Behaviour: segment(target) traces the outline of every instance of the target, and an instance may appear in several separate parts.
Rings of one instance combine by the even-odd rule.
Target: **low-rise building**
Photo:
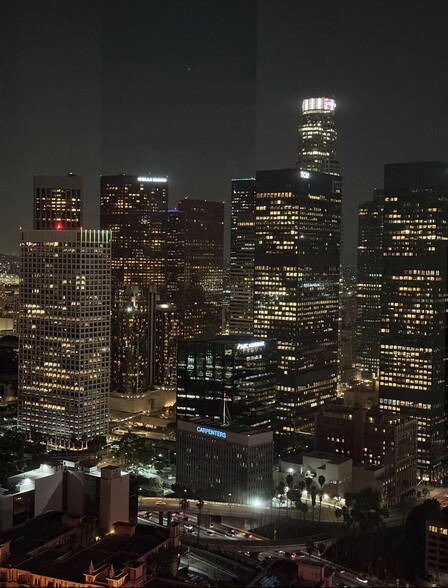
[[[384,486],[388,488],[384,497],[386,502],[391,505],[415,494],[417,474],[417,420],[395,413],[387,413],[376,410],[334,404],[324,408],[316,415],[315,428],[315,449],[343,455],[353,458],[353,463],[358,466],[385,466]],[[390,478],[390,483],[385,480]]]
[[[148,525],[134,525],[127,523],[116,522],[111,533],[101,540],[91,536],[90,517],[69,517],[57,512],[48,512],[0,535],[0,584],[9,586],[75,588],[93,587],[122,588],[147,586],[156,574],[173,578],[177,573],[179,545],[179,525],[175,523],[166,528],[158,528]]]
[[[138,488],[134,478],[117,466],[107,466],[102,468],[81,466],[72,462],[66,461],[57,466],[40,465],[40,468],[9,477],[5,488],[0,488],[0,530],[4,531],[34,517],[53,510],[66,512],[75,516],[89,515],[97,519],[99,529],[108,533],[117,520],[134,523],[137,519]]]
[[[218,426],[213,422],[197,420],[198,421],[177,421],[177,483],[195,491],[199,489],[206,492],[212,490],[221,500],[246,503],[257,499],[270,499],[273,485],[273,431],[264,431],[231,424]]]
[[[430,574],[434,576],[438,586],[446,586],[448,583],[448,509],[444,508],[439,514],[437,518],[431,520],[427,520],[426,525],[425,563],[425,570]]]
[[[335,584],[335,569],[323,563],[314,561],[310,559],[301,559],[294,561],[287,559],[276,559],[271,563],[260,573],[255,576],[250,582],[245,585],[248,587],[260,587],[264,588],[272,586],[305,588],[332,588]]]

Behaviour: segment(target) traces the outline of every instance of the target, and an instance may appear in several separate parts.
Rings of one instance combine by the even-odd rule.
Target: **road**
[[[298,519],[302,516],[295,507],[288,508],[275,506],[276,507],[205,501],[202,512],[204,514],[227,516],[240,518],[253,519],[260,523],[265,524],[276,519],[286,517]],[[147,497],[139,496],[139,509],[151,511],[180,511],[180,500],[177,498],[169,498]],[[322,522],[341,522],[341,519],[336,519],[334,512],[334,507],[333,503],[323,503],[321,513],[321,518]],[[196,500],[190,498],[188,513],[197,513],[198,509],[196,505]],[[319,515],[319,505],[317,505],[315,511],[315,519],[317,522]],[[307,520],[311,520],[311,505],[308,513]]]

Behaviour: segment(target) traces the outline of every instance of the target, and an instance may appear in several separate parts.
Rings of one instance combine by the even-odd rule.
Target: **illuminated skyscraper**
[[[314,420],[314,412],[323,404],[334,399],[336,395],[337,367],[342,187],[339,176],[293,169],[256,172],[256,225],[254,313],[254,335],[278,339],[277,434],[292,436],[301,433],[311,433]]]
[[[21,430],[40,433],[51,443],[65,445],[74,441],[81,442],[98,435],[105,435],[108,430],[108,417],[110,376],[110,232],[91,230],[24,230],[21,242],[21,267],[19,331],[19,380],[18,425]]]
[[[239,335],[227,335],[208,339],[180,341],[178,354],[176,415],[178,420],[190,420],[196,418],[212,420],[219,424],[230,422],[252,428],[264,429],[271,428],[275,405],[276,343],[272,340],[265,340]]]
[[[145,285],[163,286],[165,278],[165,225],[168,195],[167,177],[124,175],[101,176],[101,228],[110,230],[113,236],[112,255],[112,279],[114,284]]]
[[[231,221],[230,299],[230,310],[229,331],[233,334],[253,334],[253,300],[255,253],[255,178],[232,179]]]
[[[72,229],[81,228],[82,222],[82,196],[83,186],[82,179],[73,174],[66,176],[34,176],[34,229]]]
[[[299,133],[299,146],[298,165],[299,169],[340,175],[340,163],[335,158],[337,135],[335,123],[335,114],[336,102],[331,98],[322,97],[320,98],[309,98],[304,100],[302,104],[302,121],[298,131]]]
[[[168,191],[167,177],[124,175],[101,176],[101,228],[111,230],[112,236],[112,391],[128,395],[140,394],[153,386],[155,370],[155,313],[157,294],[165,287],[166,251],[166,222]]]
[[[357,368],[370,377],[378,378],[379,366],[380,343],[381,303],[382,273],[383,235],[383,219],[384,199],[382,191],[375,190],[373,201],[362,203],[359,208],[358,243],[357,285],[357,292],[356,296],[358,317],[356,323],[356,362]]]
[[[440,162],[414,162],[385,165],[382,283],[382,301],[380,347],[380,409],[405,412],[418,419],[418,465],[421,476],[428,480],[446,473],[446,413],[447,391],[447,343],[448,223],[448,164]]]
[[[177,306],[180,317],[182,338],[199,337],[210,337],[221,333],[222,317],[223,263],[224,253],[223,249],[224,233],[224,204],[220,202],[184,198],[179,203],[179,221],[180,225],[177,230],[180,251],[179,260],[179,275],[178,290],[174,302]]]

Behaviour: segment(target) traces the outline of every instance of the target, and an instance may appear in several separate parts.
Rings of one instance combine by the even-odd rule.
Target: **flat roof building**
[[[197,420],[189,422],[177,421],[177,483],[196,492],[200,489],[207,493],[213,492],[221,501],[249,503],[255,499],[271,499],[273,468],[273,431],[256,431],[240,426],[230,425],[226,426],[218,425],[212,421]]]

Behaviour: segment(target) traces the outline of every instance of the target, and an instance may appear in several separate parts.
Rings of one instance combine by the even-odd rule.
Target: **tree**
[[[306,485],[304,480],[300,480],[298,484],[298,487],[301,494],[302,494],[304,490]]]
[[[309,495],[311,486],[312,486],[313,480],[312,478],[307,476],[305,479],[305,483],[307,492],[307,500]]]
[[[317,544],[317,549],[320,556],[322,556],[326,549],[326,544],[321,542]]]
[[[198,508],[197,523],[197,543],[199,546],[200,533],[201,517],[202,509],[204,506],[204,501],[201,499],[199,499],[196,504],[197,508]]]
[[[308,506],[306,503],[301,503],[301,508],[303,513],[304,519],[303,518],[304,526],[305,526],[306,519],[306,515],[309,507]]]
[[[317,547],[315,543],[312,539],[309,539],[306,543],[306,551],[308,552],[309,558],[311,558],[313,551],[314,553],[317,549]]]
[[[292,488],[293,484],[293,475],[289,474],[285,477],[286,485],[290,488]]]
[[[300,501],[301,497],[299,491],[295,490],[288,490],[286,496],[290,503],[295,503],[299,501]]]
[[[312,519],[314,523],[314,515],[316,503],[316,499],[317,491],[316,487],[313,485],[310,489],[311,498],[312,506]]]
[[[320,490],[322,491],[325,484],[326,480],[325,476],[321,475],[318,478],[318,482],[320,486]]]
[[[281,481],[277,484],[276,489],[276,491],[278,495],[283,495],[285,491],[285,482]]]

